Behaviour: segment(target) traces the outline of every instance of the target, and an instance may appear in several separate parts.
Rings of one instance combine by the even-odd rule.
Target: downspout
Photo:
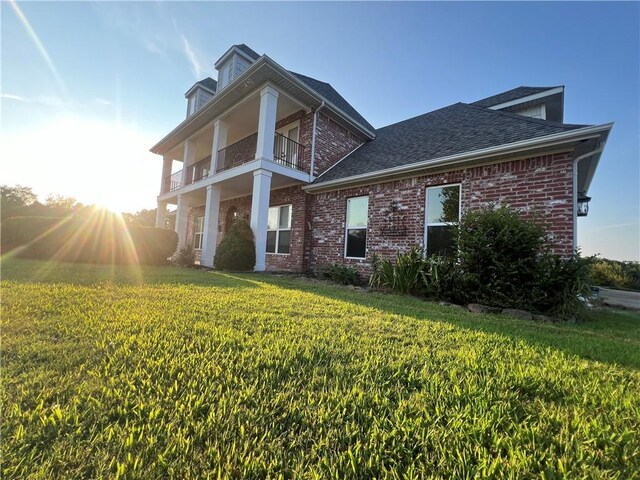
[[[577,219],[578,197],[577,185],[578,179],[578,163],[585,158],[590,157],[602,153],[604,149],[604,145],[601,146],[591,151],[579,156],[574,159],[573,164],[573,225],[573,251],[575,252],[577,245]]]
[[[314,112],[313,124],[312,137],[311,149],[310,170],[310,179],[312,182],[314,178],[313,171],[314,173],[315,153],[316,128],[317,121],[317,117],[319,112],[325,105],[325,101],[323,100],[318,108]]]

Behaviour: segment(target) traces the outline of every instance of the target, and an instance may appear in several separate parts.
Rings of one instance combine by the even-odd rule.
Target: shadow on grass
[[[592,314],[589,320],[574,324],[564,323],[555,324],[522,320],[502,315],[475,314],[456,307],[441,306],[436,302],[428,302],[416,297],[357,289],[320,282],[304,278],[280,277],[273,275],[239,276],[234,274],[234,278],[255,284],[264,283],[375,309],[382,312],[410,317],[414,319],[448,323],[458,327],[480,332],[505,336],[511,339],[524,341],[531,345],[559,350],[585,359],[624,366],[640,370],[640,314],[636,312],[597,312]]]

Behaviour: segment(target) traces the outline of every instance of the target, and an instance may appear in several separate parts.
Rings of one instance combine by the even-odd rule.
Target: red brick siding
[[[292,212],[290,254],[266,254],[266,270],[300,272],[308,270],[308,253],[305,248],[305,237],[308,237],[307,208],[307,199],[311,196],[303,191],[299,186],[293,186],[271,191],[270,206],[292,204]],[[252,195],[220,202],[220,221],[223,233],[226,229],[225,221],[229,208],[236,207],[240,217],[250,220]],[[218,235],[218,243],[220,242],[224,233]]]
[[[319,113],[316,125],[316,140],[314,170],[314,175],[318,176],[332,166],[364,142],[358,137],[323,114]],[[311,117],[311,131],[313,120]],[[312,140],[309,139],[309,146]]]
[[[319,194],[312,197],[310,221],[312,225],[309,268],[314,271],[330,263],[338,262],[354,266],[363,272],[368,272],[371,254],[375,252],[383,256],[393,256],[398,250],[406,251],[413,245],[422,245],[424,238],[425,195],[426,187],[446,184],[461,183],[462,212],[492,203],[507,204],[527,214],[536,211],[547,227],[554,252],[564,255],[572,253],[573,243],[572,163],[572,153],[563,153],[470,168],[367,186]],[[367,258],[363,260],[344,259],[344,242],[347,198],[369,194],[369,222],[367,236]],[[386,221],[389,209],[393,203],[397,204],[406,219],[407,234],[399,238],[382,235],[381,228]]]

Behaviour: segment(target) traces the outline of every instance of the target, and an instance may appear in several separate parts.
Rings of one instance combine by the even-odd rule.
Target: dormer
[[[204,105],[209,99],[215,95],[217,88],[217,82],[208,76],[207,78],[195,83],[185,94],[185,98],[187,98],[187,112],[186,116],[188,117],[192,115]]]
[[[473,103],[473,105],[514,113],[519,115],[562,123],[563,121],[564,97],[564,86],[552,87],[529,87],[523,86]]]
[[[254,62],[260,57],[257,53],[247,46],[243,44],[234,45],[215,63],[215,67],[218,72],[218,90],[222,89],[236,78]]]

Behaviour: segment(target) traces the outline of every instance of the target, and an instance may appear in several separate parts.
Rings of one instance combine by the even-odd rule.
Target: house
[[[156,225],[164,226],[168,204],[177,205],[175,226],[181,246],[194,245],[202,265],[212,266],[216,248],[235,217],[249,220],[256,242],[256,270],[312,271],[337,261],[367,271],[373,251],[383,256],[421,244],[429,255],[451,249],[451,226],[466,211],[491,203],[508,204],[526,214],[536,213],[546,225],[554,252],[568,256],[576,247],[577,217],[586,214],[587,192],[613,124],[592,126],[563,123],[564,87],[521,87],[471,103],[458,103],[378,129],[369,124],[330,84],[289,70],[243,44],[232,46],[215,64],[219,78],[199,81],[186,92],[187,110],[186,118],[150,150],[164,157]]]

